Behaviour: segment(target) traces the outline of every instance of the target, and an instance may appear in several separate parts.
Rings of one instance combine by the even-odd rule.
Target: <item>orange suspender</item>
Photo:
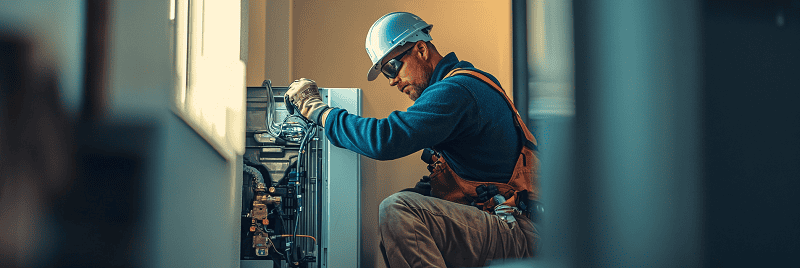
[[[515,123],[517,127],[521,128],[524,134],[527,141],[525,145],[532,149],[536,149],[537,142],[533,136],[528,129],[526,125],[522,120],[517,109],[515,107],[505,92],[500,86],[490,79],[485,75],[479,72],[471,70],[456,68],[449,72],[445,77],[446,78],[456,75],[460,74],[464,74],[472,76],[481,80],[489,85],[501,94],[505,99],[510,108],[514,113],[515,119]]]

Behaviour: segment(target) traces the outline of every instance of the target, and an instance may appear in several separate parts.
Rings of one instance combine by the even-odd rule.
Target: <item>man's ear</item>
[[[423,61],[428,61],[430,58],[430,51],[427,46],[426,42],[422,41],[417,41],[415,44],[415,49]]]

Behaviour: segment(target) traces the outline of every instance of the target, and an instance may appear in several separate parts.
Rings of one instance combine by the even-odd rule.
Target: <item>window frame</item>
[[[173,113],[191,128],[224,158],[231,161],[244,154],[245,97],[246,91],[245,79],[246,65],[239,54],[235,56],[223,46],[215,45],[207,46],[206,42],[216,42],[204,39],[207,35],[212,40],[214,32],[205,27],[207,17],[225,20],[227,24],[241,27],[242,13],[245,9],[239,8],[222,11],[206,7],[210,4],[230,4],[230,2],[219,0],[170,0],[169,23],[170,54],[173,68],[173,82],[170,107]],[[201,77],[218,69],[221,73],[219,80],[230,81],[230,85],[215,87],[206,83],[210,79]],[[240,52],[242,44],[247,45],[246,32],[240,30],[238,39]],[[228,19],[235,16],[220,16],[221,12],[239,11],[236,22]],[[220,59],[228,60],[222,66],[213,65]],[[208,99],[215,96],[221,98],[217,101]]]

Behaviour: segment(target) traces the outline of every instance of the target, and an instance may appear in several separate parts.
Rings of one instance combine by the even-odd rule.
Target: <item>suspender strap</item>
[[[530,149],[537,150],[537,144],[535,139],[528,129],[526,125],[522,120],[520,116],[518,111],[513,104],[513,103],[506,94],[504,90],[496,83],[482,73],[472,70],[457,68],[455,68],[446,75],[445,78],[457,75],[468,75],[476,78],[484,82],[493,88],[501,94],[504,98],[510,109],[514,112],[515,124],[520,130],[524,133],[525,139],[524,145]]]

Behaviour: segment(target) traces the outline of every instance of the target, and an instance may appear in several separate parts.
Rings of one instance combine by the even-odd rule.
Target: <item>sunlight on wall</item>
[[[237,1],[207,0],[196,1],[178,0],[176,7],[177,20],[175,49],[176,61],[176,106],[179,113],[224,156],[228,157],[234,154],[240,155],[244,153],[244,126],[245,72],[246,64],[240,58],[241,39],[241,3]],[[186,22],[186,31],[182,31],[182,21]]]

